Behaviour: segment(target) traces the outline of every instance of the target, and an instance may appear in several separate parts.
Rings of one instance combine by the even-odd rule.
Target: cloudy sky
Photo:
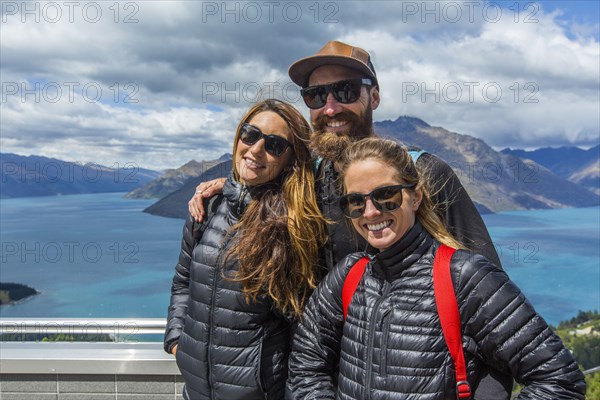
[[[292,101],[308,116],[298,91],[287,76],[287,67],[296,60],[314,53],[329,40],[341,40],[364,48],[371,52],[380,83],[382,103],[375,113],[375,120],[395,119],[401,115],[417,116],[432,125],[481,138],[497,149],[573,145],[588,147],[600,143],[600,88],[599,1],[388,1],[137,1],[1,1],[0,33],[1,100],[0,131],[1,152],[42,155],[67,160],[111,165],[130,163],[153,169],[175,168],[192,159],[210,160],[230,151],[236,123],[247,108],[259,97],[276,97]]]

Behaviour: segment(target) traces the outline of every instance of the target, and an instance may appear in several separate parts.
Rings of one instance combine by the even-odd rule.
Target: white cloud
[[[481,23],[478,35],[452,37],[433,35],[426,38],[398,37],[387,31],[359,31],[341,38],[351,43],[370,43],[370,49],[377,57],[378,76],[382,89],[382,102],[374,119],[395,119],[398,115],[407,114],[417,116],[434,125],[479,137],[495,147],[530,147],[549,145],[591,145],[599,141],[599,109],[600,49],[597,41],[592,38],[571,39],[557,21],[558,13],[545,14],[540,11],[536,16],[537,23],[515,23],[513,18]]]
[[[375,114],[375,120],[394,119],[403,114],[418,116],[430,124],[480,137],[495,147],[531,147],[551,145],[590,145],[598,142],[599,126],[600,51],[597,25],[586,25],[558,11],[547,13],[540,7],[522,8],[520,15],[504,8],[501,18],[493,19],[495,9],[484,2],[476,2],[471,14],[462,2],[427,3],[428,11],[423,8],[424,2],[277,2],[271,10],[262,2],[170,2],[140,1],[118,4],[118,16],[113,2],[97,2],[103,13],[97,22],[91,22],[94,10],[75,9],[72,23],[63,2],[61,19],[52,23],[45,20],[57,17],[48,9],[43,13],[44,2],[2,2],[1,115],[1,151],[102,163],[133,162],[145,167],[162,168],[178,166],[192,159],[212,159],[230,151],[235,124],[257,95],[257,90],[290,100],[299,100],[297,91],[287,76],[287,68],[292,61],[315,52],[328,40],[338,39],[364,47],[372,53],[381,86],[382,102]],[[5,6],[40,7],[39,23],[34,16]],[[62,90],[61,98],[56,99],[56,86]],[[302,103],[295,104],[308,116]],[[458,18],[456,4],[462,7]]]

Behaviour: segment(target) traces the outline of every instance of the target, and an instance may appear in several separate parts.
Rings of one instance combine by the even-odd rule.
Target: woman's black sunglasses
[[[366,199],[369,197],[376,209],[382,212],[391,212],[401,207],[403,198],[402,193],[402,189],[407,189],[414,188],[417,184],[402,184],[398,185],[388,186],[377,188],[368,194],[352,193],[342,196],[339,201],[339,205],[344,215],[353,219],[362,216],[366,207]]]
[[[260,129],[248,123],[241,123],[239,138],[244,144],[251,146],[258,142],[263,137],[265,141],[264,146],[266,152],[276,157],[280,157],[285,152],[288,147],[292,147],[292,144],[287,140],[279,136],[273,134],[269,135],[264,134]]]
[[[301,94],[306,105],[312,109],[317,109],[322,107],[326,104],[328,93],[331,92],[336,100],[343,104],[348,104],[357,101],[361,93],[361,89],[363,85],[370,86],[372,85],[372,80],[368,78],[358,78],[356,79],[351,79],[338,81],[330,84],[311,86],[301,89]]]

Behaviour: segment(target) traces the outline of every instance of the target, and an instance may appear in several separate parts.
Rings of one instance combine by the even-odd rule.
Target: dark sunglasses
[[[301,89],[301,94],[306,105],[312,109],[317,109],[323,107],[326,103],[329,92],[331,92],[336,100],[343,104],[348,104],[357,101],[361,93],[361,89],[363,85],[370,86],[372,85],[372,80],[368,78],[358,78],[356,79],[351,79],[338,81],[330,84],[311,86]]]
[[[402,184],[398,185],[388,186],[377,188],[368,194],[352,193],[342,196],[339,201],[339,205],[344,215],[352,219],[360,217],[364,213],[366,206],[366,199],[370,198],[376,209],[382,212],[391,212],[401,207],[403,198],[402,193],[402,189],[414,188],[417,184]]]
[[[266,152],[276,157],[280,157],[285,152],[288,147],[292,147],[292,144],[287,140],[279,136],[273,134],[269,135],[264,134],[260,129],[248,123],[242,123],[240,130],[239,139],[245,144],[251,146],[258,142],[263,137],[265,141],[264,146]]]

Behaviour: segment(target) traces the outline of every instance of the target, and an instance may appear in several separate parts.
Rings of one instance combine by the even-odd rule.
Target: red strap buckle
[[[456,385],[456,390],[457,398],[460,399],[470,399],[471,397],[471,391],[469,383],[466,381],[458,381]]]

